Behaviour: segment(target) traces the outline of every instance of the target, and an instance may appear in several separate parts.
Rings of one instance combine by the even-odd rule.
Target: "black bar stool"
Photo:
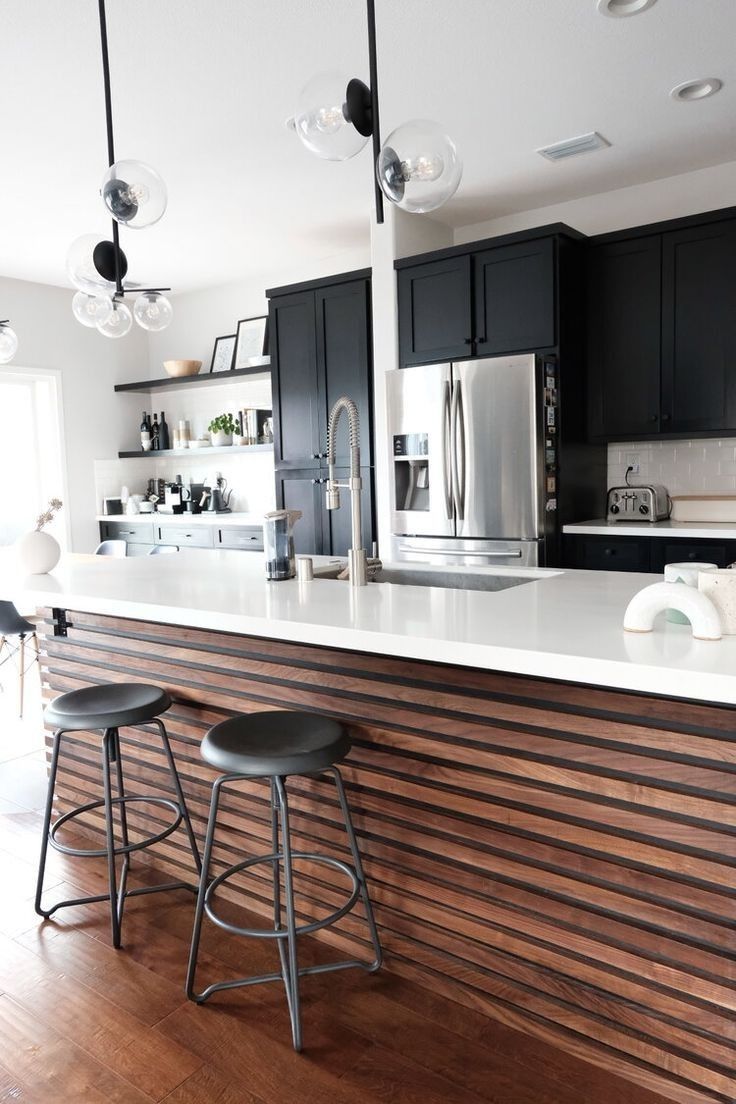
[[[186,983],[187,997],[201,1004],[217,991],[278,980],[284,981],[295,1050],[302,1050],[299,981],[300,976],[357,967],[373,973],[382,963],[382,952],[341,775],[335,764],[346,758],[352,746],[345,728],[334,720],[310,713],[295,711],[277,711],[235,716],[211,728],[201,744],[201,756],[214,767],[227,772],[214,781]],[[258,854],[228,868],[207,885],[221,792],[226,784],[267,777],[271,784],[271,815],[272,849],[268,854]],[[286,778],[291,775],[313,775],[330,774],[334,778],[353,861],[352,865],[320,853],[292,851]],[[237,935],[274,939],[278,947],[281,969],[277,972],[211,984],[201,993],[195,992],[194,985],[202,922],[205,913],[217,926]],[[215,913],[212,899],[218,888],[233,875],[260,863],[271,863],[273,884],[273,930],[244,928],[226,922]],[[352,910],[360,897],[375,958],[369,963],[352,959],[308,967],[298,967],[297,937],[332,925]],[[351,890],[343,906],[319,921],[297,925],[295,913],[292,860],[305,859],[340,871],[350,880]],[[283,864],[286,925],[282,921],[279,865]]]
[[[184,822],[197,874],[201,869],[200,856],[165,727],[158,716],[171,706],[169,695],[158,686],[135,683],[112,683],[98,685],[66,693],[55,699],[45,712],[46,722],[55,727],[35,903],[35,912],[47,919],[60,908],[109,900],[110,906],[113,947],[121,947],[121,928],[124,904],[127,897],[186,887],[196,892],[196,886],[183,882],[174,882],[132,889],[126,888],[131,854],[166,839]],[[55,785],[62,740],[65,733],[102,730],[102,776],[104,797],[73,809],[51,823]],[[125,795],[119,728],[136,727],[152,723],[159,731],[175,796]],[[109,889],[107,894],[61,901],[49,909],[42,908],[41,902],[47,853],[49,843],[57,850],[70,856],[107,858]],[[104,806],[106,846],[99,849],[86,849],[67,846],[56,838],[58,830],[80,814]],[[174,812],[174,820],[165,828],[139,842],[129,842],[126,806],[134,802],[141,805],[154,805]],[[119,808],[121,844],[115,844],[114,806]],[[112,797],[111,772],[115,764],[117,797]],[[117,882],[116,858],[123,854],[121,877]]]

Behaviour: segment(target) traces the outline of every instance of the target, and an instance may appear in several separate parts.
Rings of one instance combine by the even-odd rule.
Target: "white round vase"
[[[16,554],[21,567],[29,574],[46,574],[54,568],[60,559],[61,551],[59,544],[52,535],[43,531],[34,530],[27,533],[18,539],[15,546]]]

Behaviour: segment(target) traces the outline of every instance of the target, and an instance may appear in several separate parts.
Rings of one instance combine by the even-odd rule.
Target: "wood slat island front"
[[[348,723],[355,746],[343,769],[387,955],[386,968],[684,1104],[736,1100],[736,804],[736,761],[732,709],[446,665],[67,611],[67,635],[55,635],[51,609],[46,611],[41,649],[45,697],[103,681],[147,680],[167,688],[175,704],[165,718],[197,832],[203,834],[213,773],[201,761],[197,748],[209,725],[235,712],[287,707],[318,711]],[[266,788],[257,782],[225,798],[215,867],[270,848]],[[328,782],[295,778],[291,785],[297,845],[308,850],[345,848],[336,799]],[[99,795],[98,737],[69,736],[59,786],[59,813]],[[164,762],[144,731],[122,733],[129,792],[150,793],[164,785]],[[336,907],[344,887],[320,871],[302,868],[298,906],[304,919]],[[271,914],[266,866],[235,887],[233,896],[266,917]],[[368,958],[360,915],[352,915],[323,937]],[[189,869],[184,834],[176,833],[156,849],[155,863],[173,873]],[[149,832],[156,817],[130,813],[132,825]]]

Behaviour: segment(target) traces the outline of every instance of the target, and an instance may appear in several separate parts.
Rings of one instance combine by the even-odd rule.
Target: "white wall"
[[[562,221],[587,235],[599,234],[736,205],[736,160],[727,163],[656,181],[579,198],[555,205],[504,216],[456,229],[454,237],[458,244]]]
[[[131,423],[140,422],[140,406],[138,396],[115,395],[113,385],[146,374],[148,363],[146,335],[136,326],[126,338],[112,341],[80,325],[71,313],[72,290],[21,281],[0,278],[0,318],[10,318],[19,339],[19,349],[13,362],[14,370],[30,369],[57,370],[61,380],[66,461],[66,486],[65,506],[73,551],[82,552],[93,549],[98,539],[93,462],[97,458],[114,456]],[[22,479],[23,457],[19,455],[17,469],[11,477]]]
[[[301,263],[274,271],[265,264],[263,274],[256,280],[244,281],[172,296],[174,318],[167,330],[149,336],[149,371],[152,379],[164,375],[162,364],[165,359],[198,359],[203,362],[202,373],[209,370],[215,337],[235,333],[238,320],[267,314],[266,289],[367,267],[371,264],[370,250],[356,249],[334,254],[309,264]]]

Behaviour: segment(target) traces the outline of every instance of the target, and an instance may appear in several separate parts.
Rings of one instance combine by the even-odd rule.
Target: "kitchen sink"
[[[536,581],[544,575],[526,575],[522,576],[468,571],[448,571],[441,568],[407,568],[390,565],[381,567],[374,571],[369,568],[369,583],[373,582],[463,590],[496,592]],[[315,569],[315,578],[336,579],[344,565],[331,565],[330,568]]]

